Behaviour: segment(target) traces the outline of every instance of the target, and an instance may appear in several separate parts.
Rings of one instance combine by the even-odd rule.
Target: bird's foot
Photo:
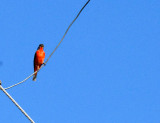
[[[43,63],[44,67],[46,64],[47,63]]]

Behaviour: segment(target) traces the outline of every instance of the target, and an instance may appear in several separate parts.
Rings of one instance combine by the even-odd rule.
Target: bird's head
[[[42,45],[41,43],[38,48],[38,49],[42,48],[43,50],[44,46],[43,43]]]

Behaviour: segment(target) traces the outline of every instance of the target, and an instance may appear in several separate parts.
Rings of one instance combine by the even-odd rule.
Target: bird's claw
[[[44,67],[46,64],[47,63],[43,63]]]

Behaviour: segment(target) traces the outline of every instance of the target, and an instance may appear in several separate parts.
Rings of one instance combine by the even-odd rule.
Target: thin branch
[[[2,86],[1,84],[1,80],[0,82],[0,88],[6,95],[6,96],[10,97],[9,98],[17,107],[26,117],[27,119],[28,117],[28,121],[29,119],[31,123],[35,123],[31,118],[22,108],[9,94]]]
[[[79,16],[83,10],[90,1],[91,0],[88,0],[86,3],[79,12],[75,18],[70,24],[67,29],[62,38],[56,47],[53,51],[45,62],[45,64],[46,64],[54,53],[57,49],[65,37],[68,31],[72,25],[76,20]],[[9,87],[5,88],[6,89],[4,90],[9,89],[22,83],[23,83],[31,77],[37,72],[38,73],[41,68],[44,67],[44,64],[43,64],[38,71],[37,71],[33,73],[22,81]]]
[[[86,3],[79,12],[76,17],[70,24],[63,36],[59,43],[53,51],[48,58],[45,63],[49,62],[48,61],[56,50],[59,46],[65,37],[68,31],[72,25],[76,20],[78,18],[82,11],[90,1],[91,0],[88,0]]]

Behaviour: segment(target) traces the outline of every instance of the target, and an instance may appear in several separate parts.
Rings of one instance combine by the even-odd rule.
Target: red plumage
[[[44,45],[42,44],[40,44],[34,56],[34,72],[38,70],[39,70],[39,69],[44,62],[45,54],[44,49],[43,51]],[[33,77],[33,81],[36,81],[37,73],[35,73]]]

